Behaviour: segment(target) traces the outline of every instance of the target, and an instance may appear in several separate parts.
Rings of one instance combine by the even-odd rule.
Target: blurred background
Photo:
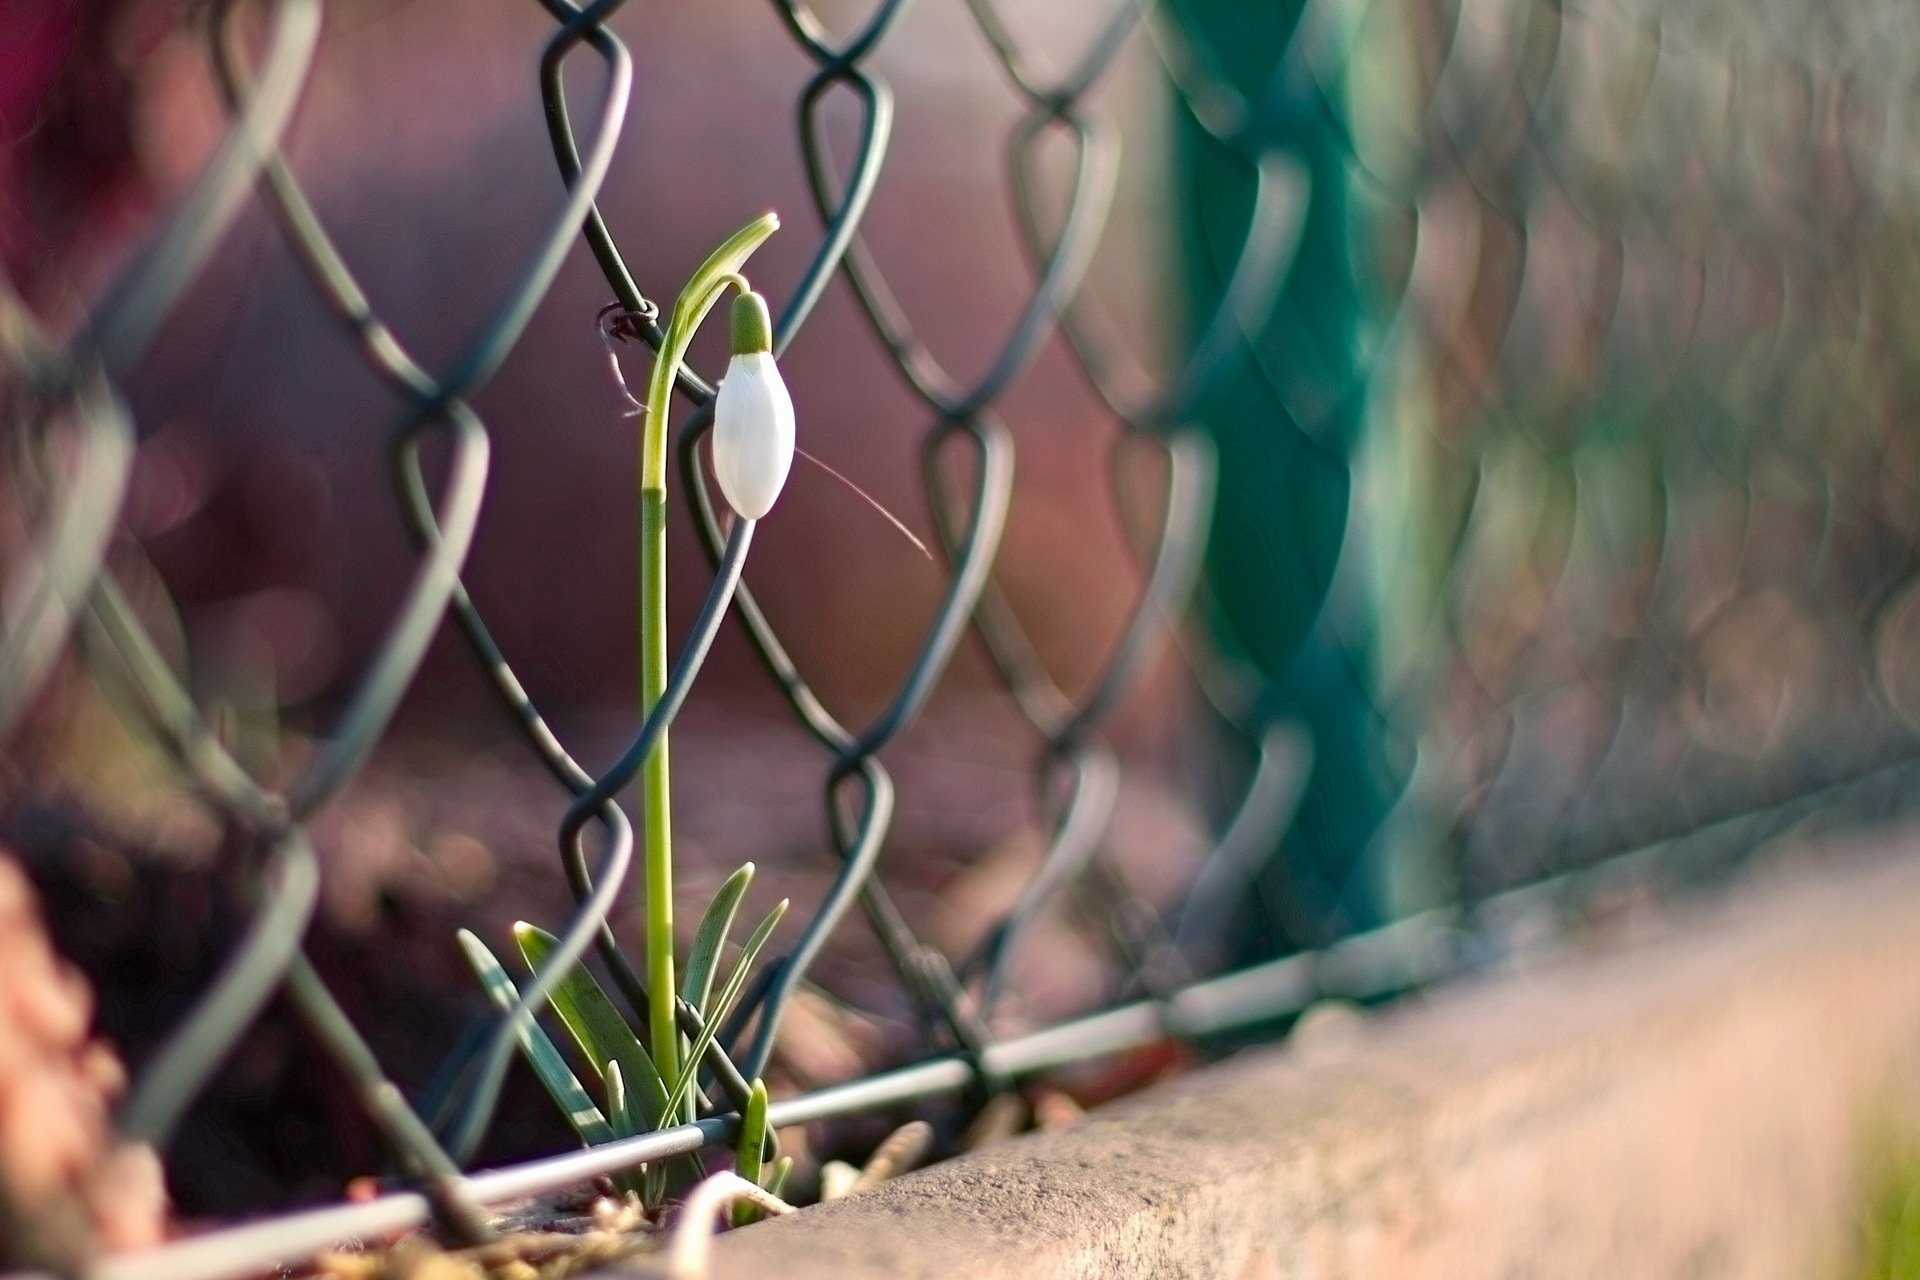
[[[803,445],[937,546],[927,474],[978,478],[952,431],[1004,432],[1014,469],[991,590],[922,709],[879,749],[898,791],[879,874],[913,928],[958,964],[1017,906],[1062,844],[1061,762],[1117,762],[1090,847],[1019,947],[996,1027],[1032,1026],[1154,985],[1138,944],[1171,937],[1179,975],[1283,953],[1637,850],[1696,840],[1704,875],[1794,823],[1879,820],[1905,805],[1920,707],[1915,322],[1915,12],[1890,0],[1677,7],[1637,0],[1182,0],[992,7],[946,0],[893,5],[837,81],[800,40],[816,21],[843,41],[876,10],[713,1],[624,11],[610,22],[634,56],[634,95],[599,207],[646,296],[664,304],[715,243],[765,208],[785,222],[750,270],[778,310],[826,245],[806,166],[823,162],[837,192],[864,143],[885,132],[855,277],[836,269],[783,355]],[[137,440],[105,563],[233,756],[270,785],[292,777],[375,660],[419,558],[394,495],[387,438],[408,409],[314,288],[263,200],[248,202],[118,382]],[[525,0],[334,0],[282,150],[376,310],[429,370],[449,369],[490,322],[563,196],[534,69],[554,18]],[[453,627],[444,625],[364,770],[309,823],[323,885],[310,951],[399,1083],[415,1092],[485,1013],[451,935],[566,917],[553,834],[566,805]],[[635,725],[637,438],[595,321],[610,289],[577,244],[496,375],[471,397],[493,446],[483,512],[463,580],[531,697],[589,769],[611,760]],[[34,878],[55,941],[94,981],[101,1031],[137,1069],[211,978],[246,913],[243,843],[73,647],[37,686],[6,748],[0,833]],[[14,289],[54,342],[76,344],[228,133],[201,6],[177,0],[0,0],[0,247]],[[757,540],[745,578],[798,670],[842,723],[868,725],[908,682],[957,576],[804,461]],[[739,627],[728,627],[674,731],[676,826],[690,902],[747,858],[806,916],[843,864],[821,792],[836,764],[799,722]],[[168,1152],[171,1191],[188,1217],[281,1206],[381,1167],[377,1141],[277,1007],[242,1042]],[[911,1002],[857,915],[816,965],[820,1031],[793,1031],[787,1081],[815,1085],[912,1054]],[[45,515],[16,460],[0,521],[0,565],[16,585],[38,572]],[[486,1158],[549,1151],[567,1139],[532,1083],[516,1078]],[[710,573],[685,507],[671,531],[671,618],[691,620]],[[566,93],[584,137],[604,90],[597,63],[569,61]],[[8,354],[9,433],[28,435],[22,359]],[[1147,922],[1115,946],[1098,905],[1119,901]],[[1192,591],[1176,570],[1151,571],[1170,546],[1200,559]],[[1054,282],[1042,249],[1069,227],[1072,265]],[[718,372],[719,326],[694,344],[693,366]],[[238,25],[257,56],[266,22],[245,8]],[[859,91],[887,85],[884,132]],[[649,352],[617,348],[636,388]]]

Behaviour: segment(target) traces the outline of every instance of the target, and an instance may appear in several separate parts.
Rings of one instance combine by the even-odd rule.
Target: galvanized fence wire
[[[812,966],[858,904],[919,1019],[926,1061],[775,1105],[781,1125],[969,1090],[980,1098],[1055,1065],[1168,1036],[1202,1037],[1287,1018],[1326,995],[1374,1000],[1511,956],[1516,913],[1566,921],[1620,880],[1664,885],[1697,830],[1744,847],[1820,808],[1888,804],[1915,748],[1896,668],[1915,528],[1871,491],[1914,492],[1892,435],[1911,399],[1911,324],[1897,294],[1913,258],[1903,134],[1910,78],[1876,32],[1897,10],[1861,3],[1804,38],[1780,5],[1727,50],[1715,19],[1617,4],[1403,0],[1308,4],[1259,92],[1242,92],[1180,8],[1121,0],[1051,83],[988,0],[965,2],[1022,114],[1006,138],[1007,183],[1033,285],[981,376],[959,379],[918,336],[861,228],[885,167],[895,94],[872,60],[900,28],[906,0],[885,0],[841,38],[804,5],[775,0],[775,15],[814,68],[797,104],[797,132],[821,232],[776,321],[783,352],[838,276],[927,418],[921,462],[947,583],[909,670],[870,724],[848,726],[817,695],[741,576],[754,529],[715,504],[698,447],[711,423],[712,380],[683,370],[678,450],[683,487],[715,573],[663,699],[606,770],[581,765],[541,714],[461,581],[482,506],[490,434],[471,402],[513,349],[578,236],[606,279],[624,332],[659,346],[659,306],[632,271],[595,203],[628,121],[633,63],[610,23],[621,1],[541,0],[556,25],[537,68],[550,145],[566,191],[494,312],[444,373],[427,370],[378,316],[279,149],[317,48],[320,0],[270,0],[262,53],[248,66],[236,0],[219,0],[207,27],[231,125],[214,159],[70,340],[57,343],[11,298],[0,314],[16,500],[36,531],[8,590],[0,655],[0,732],[17,722],[76,634],[88,671],[136,707],[214,813],[242,838],[259,900],[249,929],[200,1003],[138,1081],[123,1121],[133,1135],[162,1140],[269,998],[282,991],[357,1091],[416,1194],[279,1220],[127,1261],[130,1275],[241,1275],[350,1234],[437,1218],[456,1235],[485,1234],[484,1202],[699,1149],[724,1138]],[[257,192],[318,296],[408,408],[388,429],[396,498],[419,548],[412,581],[394,621],[303,772],[281,790],[250,777],[185,689],[109,564],[137,433],[116,387]],[[643,1021],[649,996],[606,925],[635,855],[632,825],[617,800],[679,711],[727,614],[739,620],[795,717],[821,748],[836,877],[707,1051],[712,1106],[699,1122],[513,1170],[466,1176],[525,1022],[591,949]],[[449,1105],[425,1119],[407,1105],[300,950],[318,895],[309,824],[364,764],[449,615],[569,805],[557,842],[577,911],[515,1008],[456,1069]],[[1383,636],[1335,638],[1366,677],[1379,736],[1406,744],[1409,782],[1372,862],[1438,849],[1456,897],[1387,927],[1305,953],[1214,979],[1225,918],[1268,873],[1312,771],[1303,728],[1262,677],[1183,630],[1207,549],[1218,468],[1209,401],[1251,366],[1288,406],[1273,430],[1296,433],[1364,484],[1314,626],[1335,634],[1369,597]],[[879,874],[896,803],[883,753],[919,716],[970,632],[1041,743],[1033,781],[1048,841],[1023,893],[973,954],[954,959],[919,938]],[[1106,467],[1141,569],[1137,598],[1094,679],[1075,697],[1050,674],[994,566],[1013,495],[1014,441],[997,405],[1056,337],[1117,429]],[[1126,51],[1146,42],[1187,118],[1247,175],[1245,226],[1181,361],[1157,381],[1135,367],[1082,287],[1108,224],[1120,168],[1114,125],[1090,100]],[[1124,772],[1102,726],[1169,646],[1248,756],[1244,785],[1181,903],[1166,914],[1134,894],[1104,852]],[[1368,230],[1355,261],[1370,291],[1359,378],[1308,405],[1295,394],[1315,320],[1285,293],[1313,192],[1293,147],[1304,121],[1338,139],[1349,196]],[[1123,1006],[1009,1040],[994,1027],[1023,938],[1069,894],[1107,925]],[[1730,744],[1720,707],[1689,693],[1689,672],[1730,644],[1735,708],[1781,686],[1736,645],[1770,623],[1821,637],[1832,708],[1764,706],[1757,746]],[[1778,555],[1774,509],[1755,488],[1783,474],[1817,492],[1817,537]],[[1693,505],[1705,491],[1733,500],[1731,553],[1700,553]],[[848,170],[836,170],[824,110],[837,89],[861,112]],[[597,66],[600,96],[584,135],[567,106],[574,64]],[[1160,457],[1157,508],[1142,512],[1124,481],[1141,453]],[[1358,405],[1390,466],[1325,426]],[[1048,194],[1040,151],[1058,138],[1072,150],[1064,190]],[[1799,180],[1815,164],[1845,188],[1834,197]],[[428,442],[443,453],[435,486],[421,460]],[[1757,109],[1786,87],[1795,110]]]

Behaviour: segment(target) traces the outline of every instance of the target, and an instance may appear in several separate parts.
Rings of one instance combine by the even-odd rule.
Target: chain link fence
[[[1039,49],[986,0],[966,4],[1020,118],[999,137],[1032,287],[977,376],[958,375],[917,332],[861,228],[886,174],[897,87],[875,69],[910,5],[893,0],[834,24],[783,0],[771,13],[812,69],[796,110],[814,217],[787,216],[786,237],[812,237],[808,265],[776,307],[776,350],[803,332],[828,287],[844,286],[921,414],[918,442],[945,588],[905,676],[864,724],[836,717],[745,584],[730,609],[817,751],[835,873],[712,1048],[713,1106],[699,1122],[499,1172],[462,1174],[515,1048],[513,1017],[466,1050],[451,1106],[424,1119],[405,1103],[301,951],[318,885],[310,823],[339,799],[383,736],[437,633],[455,628],[569,807],[556,844],[579,908],[520,1008],[536,1011],[561,970],[595,951],[628,995],[644,999],[602,925],[629,885],[634,829],[619,800],[691,688],[726,605],[702,613],[661,705],[605,772],[582,765],[536,706],[461,580],[486,498],[490,428],[474,405],[583,243],[632,338],[654,344],[671,289],[615,239],[595,203],[622,143],[640,129],[621,3],[543,0],[555,26],[536,67],[553,161],[566,190],[476,339],[430,368],[384,322],[279,148],[316,55],[320,0],[270,0],[256,51],[233,1],[203,13],[230,120],[218,152],[70,334],[51,334],[17,301],[0,314],[11,495],[24,534],[11,550],[0,651],[0,724],[16,724],[68,653],[138,713],[224,828],[259,902],[214,985],[139,1078],[123,1119],[130,1134],[162,1141],[268,999],[283,993],[357,1089],[414,1192],[214,1235],[127,1264],[142,1275],[234,1275],[428,1216],[472,1230],[481,1204],[703,1148],[729,1135],[742,1081],[766,1073],[786,1014],[833,940],[862,926],[877,940],[921,1040],[909,1066],[775,1103],[776,1126],[958,1094],[979,1100],[1067,1063],[1168,1037],[1201,1039],[1280,1023],[1326,996],[1376,1000],[1509,956],[1538,914],[1562,926],[1612,891],[1721,874],[1772,834],[1814,813],[1865,817],[1899,807],[1915,751],[1919,453],[1901,427],[1914,404],[1910,9],[1889,3],[1664,7],[1625,0],[1315,0],[1250,16],[1231,3],[1113,4],[1077,50]],[[119,388],[252,198],[264,202],[317,297],[407,408],[388,424],[394,493],[418,547],[406,598],[295,778],[271,787],[247,769],[121,581],[139,546],[118,524],[139,433]],[[892,746],[916,723],[970,636],[1043,746],[1030,768],[1047,839],[1027,883],[969,956],[926,943],[891,894]],[[1049,343],[1067,352],[1113,424],[1113,456],[1085,458],[1132,533],[1139,589],[1092,680],[1064,681],[1044,661],[996,557],[1017,492],[1010,395]],[[1169,660],[1217,724],[1215,839],[1177,903],[1150,900],[1106,854],[1131,763],[1108,742],[1114,708]],[[1185,338],[1160,372],[1131,354],[1087,285],[1123,169],[1106,83],[1125,59],[1156,69],[1174,125],[1162,220],[1127,232],[1178,241]],[[1109,1008],[1037,1031],[1004,1016],[1021,946],[1065,903],[1109,960]],[[738,577],[746,545],[711,495],[702,452],[713,384],[691,372],[679,384],[679,488],[721,582]],[[834,144],[824,114],[839,96],[859,107],[853,146]],[[1293,953],[1212,976],[1262,947]],[[1141,498],[1139,455],[1161,492]]]

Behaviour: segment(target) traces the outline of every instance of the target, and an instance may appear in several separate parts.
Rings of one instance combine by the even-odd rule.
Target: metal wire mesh
[[[556,27],[537,68],[553,157],[567,189],[478,338],[435,373],[416,360],[376,313],[278,149],[317,48],[320,0],[270,0],[264,53],[249,66],[229,0],[208,16],[232,124],[217,156],[69,339],[54,340],[16,303],[1,315],[15,499],[36,531],[10,572],[0,653],[0,727],[17,722],[75,635],[92,677],[127,694],[243,850],[260,902],[218,981],[139,1081],[124,1122],[136,1136],[162,1137],[268,998],[283,990],[349,1076],[423,1199],[391,1196],[353,1218],[307,1219],[143,1265],[166,1274],[224,1274],[434,1209],[453,1228],[478,1229],[476,1201],[717,1141],[823,949],[859,906],[918,1016],[926,1062],[779,1106],[781,1123],[970,1089],[985,1095],[1037,1070],[1126,1045],[1283,1018],[1326,994],[1376,999],[1496,957],[1527,903],[1562,912],[1709,828],[1739,847],[1841,796],[1895,799],[1912,744],[1916,453],[1898,431],[1912,401],[1909,10],[1892,4],[1704,8],[1533,0],[1314,0],[1248,83],[1204,8],[1123,0],[1052,82],[987,0],[967,2],[1023,115],[1002,144],[1033,284],[981,375],[959,378],[916,335],[861,227],[886,169],[895,89],[872,68],[909,6],[885,0],[842,36],[803,5],[777,0],[773,12],[814,69],[797,107],[818,225],[808,268],[778,308],[776,350],[784,351],[837,276],[931,422],[920,441],[946,586],[910,669],[869,724],[849,726],[827,708],[744,583],[730,607],[820,754],[838,874],[710,1053],[718,1095],[710,1119],[487,1182],[460,1175],[513,1053],[514,1017],[477,1052],[443,1144],[403,1101],[300,952],[317,889],[308,823],[339,796],[379,741],[435,634],[450,617],[570,806],[557,843],[579,908],[519,1010],[536,1011],[559,973],[594,948],[635,1005],[647,998],[603,927],[633,859],[632,825],[617,801],[693,683],[746,557],[746,534],[713,502],[699,447],[710,421],[711,381],[681,378],[680,480],[715,568],[715,590],[675,668],[672,691],[605,773],[579,765],[535,706],[460,580],[482,508],[490,436],[472,401],[513,349],[576,241],[583,239],[633,335],[657,345],[660,280],[642,285],[594,203],[630,121],[632,66],[609,1],[542,0]],[[270,790],[233,757],[139,618],[109,563],[136,433],[117,387],[256,192],[320,298],[409,407],[388,429],[398,502],[419,547],[404,605],[300,776]],[[1346,891],[1288,855],[1310,734],[1259,664],[1220,653],[1183,622],[1202,576],[1219,467],[1239,465],[1217,424],[1230,383],[1263,379],[1281,407],[1247,429],[1303,443],[1350,486],[1309,621],[1370,694],[1359,718],[1394,806],[1346,873],[1429,910],[1344,942],[1332,903]],[[1044,744],[1034,771],[1049,840],[1029,883],[975,954],[952,958],[921,940],[890,895],[883,865],[896,801],[885,752],[918,718],[970,631]],[[1014,490],[1006,395],[1057,335],[1118,427],[1110,487],[1136,534],[1142,587],[1096,678],[1073,696],[1048,672],[995,568]],[[1120,156],[1096,92],[1125,50],[1145,46],[1165,72],[1177,114],[1244,173],[1243,232],[1218,258],[1221,286],[1168,375],[1145,384],[1081,289],[1107,225]],[[1248,767],[1179,909],[1155,910],[1103,858],[1124,769],[1102,727],[1170,642]],[[995,1034],[1014,956],[1040,916],[1069,894],[1109,924],[1119,1009],[1011,1040]],[[1286,283],[1326,240],[1304,211],[1333,193],[1356,286],[1349,384],[1315,387],[1325,323]],[[1277,877],[1296,939],[1328,948],[1212,981],[1226,917]],[[850,168],[838,171],[823,112],[837,90],[861,110]],[[1145,448],[1164,457],[1157,504],[1129,496],[1121,455]],[[1284,549],[1329,543],[1278,495],[1268,536]],[[600,68],[591,124],[575,125],[565,77],[577,62]],[[1063,191],[1047,187],[1039,151],[1065,140],[1074,159]],[[1305,181],[1297,144],[1309,132],[1338,159]]]
[[[1840,15],[1763,4],[1738,14],[1596,6],[1519,6],[1464,11],[1453,28],[1421,27],[1407,45],[1447,166],[1418,181],[1396,248],[1383,258],[1412,268],[1398,322],[1409,326],[1432,391],[1388,485],[1422,569],[1381,579],[1388,670],[1428,691],[1413,806],[1442,821],[1470,890],[1540,874],[1897,763],[1913,752],[1905,631],[1910,519],[1899,496],[1909,325],[1897,300],[1906,220],[1905,77],[1885,51],[1906,16],[1868,6]],[[1473,245],[1465,273],[1419,262],[1433,242]],[[1369,170],[1414,173],[1414,151],[1394,142]]]

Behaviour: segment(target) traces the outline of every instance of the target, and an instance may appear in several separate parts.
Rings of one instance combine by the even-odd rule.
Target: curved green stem
[[[744,286],[739,270],[754,250],[779,226],[777,217],[769,212],[734,233],[700,266],[676,300],[649,378],[641,451],[640,652],[642,715],[650,714],[666,690],[667,678],[666,489],[667,426],[673,386],[695,331],[729,286]],[[648,1038],[654,1065],[664,1078],[677,1078],[682,1068],[680,1035],[675,1016],[675,978],[669,736],[663,729],[641,772],[646,933],[647,985],[650,993]],[[663,1128],[679,1117],[664,1115],[654,1118]]]
[[[668,440],[665,425],[673,385],[695,332],[728,285],[745,285],[740,269],[750,255],[779,227],[777,215],[769,212],[733,233],[696,271],[675,302],[649,381],[641,463],[641,489],[664,489]]]

